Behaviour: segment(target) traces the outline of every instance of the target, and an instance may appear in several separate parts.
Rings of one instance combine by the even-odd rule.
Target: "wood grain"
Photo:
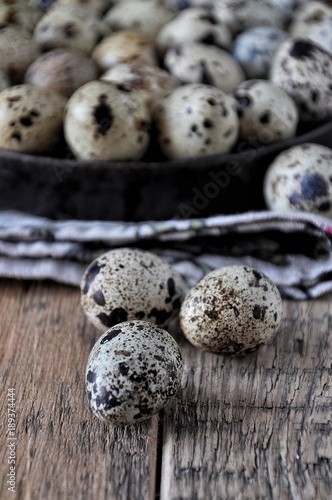
[[[114,427],[103,424],[93,416],[88,407],[84,389],[84,372],[88,354],[98,335],[97,331],[86,322],[79,304],[79,290],[54,284],[0,281],[1,338],[1,377],[2,383],[1,416],[7,415],[7,388],[16,388],[17,427],[16,498],[25,499],[109,499],[113,500],[130,499],[148,500],[154,498],[157,431],[157,417],[134,427]],[[4,476],[8,471],[6,446],[1,446],[2,481],[0,499],[14,498],[8,490]],[[2,429],[6,429],[6,418],[1,418]],[[6,432],[2,432],[4,445]]]
[[[320,500],[331,499],[332,485],[332,442],[331,438],[332,382],[332,354],[331,337],[332,315],[332,297],[310,302],[284,302],[284,321],[280,331],[271,344],[244,358],[227,358],[197,350],[184,340],[180,340],[185,362],[183,387],[174,406],[165,412],[161,494],[161,500],[283,499]]]
[[[276,499],[325,500],[332,498],[332,442],[331,438],[332,380],[332,350],[331,346],[332,296],[310,302],[285,302],[285,318],[281,330],[272,343],[256,353],[241,359],[227,358],[200,351],[189,344],[177,333],[185,363],[182,388],[161,415],[134,427],[112,427],[99,422],[89,410],[84,391],[84,370],[89,351],[99,334],[86,320],[80,308],[79,290],[58,284],[1,280],[0,285],[0,373],[2,382],[1,413],[2,444],[6,443],[7,388],[16,388],[16,494],[7,491],[6,481],[8,449],[1,445],[2,478],[0,498],[36,499],[149,500],[156,498],[163,500],[228,500]]]

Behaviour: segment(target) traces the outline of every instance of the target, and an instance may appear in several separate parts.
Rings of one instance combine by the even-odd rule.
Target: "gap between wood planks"
[[[2,280],[0,284],[1,338],[1,378],[4,388],[15,387],[17,392],[17,498],[27,499],[138,500],[245,500],[249,499],[296,500],[329,500],[332,489],[332,464],[331,421],[332,399],[331,366],[332,296],[309,302],[285,302],[284,321],[280,332],[270,344],[259,351],[241,359],[225,358],[198,350],[177,333],[185,364],[182,388],[161,414],[135,427],[114,428],[98,421],[88,409],[83,385],[85,364],[88,354],[98,334],[88,323],[80,309],[79,292],[75,289],[56,284]],[[0,497],[8,500],[6,486],[3,481]],[[6,465],[6,449],[1,447],[1,463]],[[1,398],[1,415],[6,415],[5,398]]]

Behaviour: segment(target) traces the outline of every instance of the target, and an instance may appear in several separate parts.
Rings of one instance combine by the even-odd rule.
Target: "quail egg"
[[[132,95],[129,89],[122,85],[118,85],[103,81],[91,81],[82,86],[69,98],[64,115],[64,132],[66,141],[75,156],[82,159],[117,160],[140,160],[148,148],[150,137],[150,113],[144,100],[136,98]]]
[[[199,157],[228,152],[236,142],[238,136],[239,122],[236,112],[234,99],[216,87],[200,84],[189,84],[178,87],[162,99],[154,110],[154,121],[158,142],[163,153],[171,159]]]
[[[49,90],[36,88],[29,85],[23,84],[7,88],[0,93],[0,148],[13,150],[28,153],[43,153],[51,151],[56,145],[61,138],[62,130],[62,123],[63,111],[66,103],[66,99],[58,94]]]
[[[232,52],[233,57],[239,62],[249,78],[268,78],[271,62],[277,50],[281,44],[288,36],[285,31],[275,27],[265,26],[259,26],[247,30],[240,34],[235,40]]]
[[[180,82],[173,77],[166,71],[158,67],[140,63],[123,63],[118,64],[111,68],[101,76],[102,80],[123,85],[132,91],[132,95],[136,94],[137,96],[145,101],[151,111],[161,98],[180,85]]]
[[[301,8],[304,4],[309,3],[309,0],[269,0],[271,4],[274,4],[277,8],[282,10],[285,13],[286,17],[286,21],[289,22],[293,17],[297,10]]]
[[[332,55],[332,9],[330,17],[323,19],[319,24],[315,24],[312,28],[307,35],[308,38],[315,43],[320,46]]]
[[[299,119],[297,107],[294,101],[283,89],[268,81],[255,79],[243,82],[237,88],[233,94],[237,104],[237,110],[240,124],[239,137],[253,143],[269,144],[295,136]]]
[[[226,355],[243,355],[253,351],[265,344],[274,336],[278,329],[282,318],[282,300],[277,287],[267,276],[255,269],[245,266],[227,266],[214,270],[206,275],[187,294],[181,307],[180,316],[180,323],[183,333],[190,342],[197,347],[213,352]]]
[[[84,84],[90,81],[98,78],[99,72],[98,68],[92,59],[87,57],[84,53],[77,51],[65,49],[56,49],[42,54],[31,63],[25,74],[24,82],[42,88],[48,88],[60,93],[66,97],[70,97],[72,93]]]
[[[204,45],[203,43],[189,42],[170,47],[165,56],[164,63],[166,68],[171,74],[183,83],[201,83],[215,86],[227,93],[233,91],[238,84],[245,80],[245,75],[240,65],[233,59],[229,53],[217,47]]]
[[[0,4],[0,26],[12,25],[16,26],[22,30],[32,34],[35,26],[42,16],[42,13],[38,10],[25,2],[4,2],[3,0]]]
[[[320,121],[332,117],[332,55],[312,42],[304,39],[291,37],[281,45],[276,54],[272,64],[270,76],[271,81],[285,90],[295,101],[298,107],[300,119],[304,121]]]
[[[287,17],[285,12],[271,0],[246,0],[245,2],[242,0],[215,0],[214,5],[214,9],[217,17],[226,22],[235,34],[255,26],[273,26],[283,28]]]
[[[80,5],[56,5],[47,11],[47,13],[41,18],[34,31],[34,39],[39,48],[43,51],[50,50],[56,48],[69,48],[79,50],[89,55],[95,46],[109,31],[109,29],[104,20],[98,18],[96,14],[87,8]]]
[[[0,70],[5,72],[13,84],[22,83],[25,71],[30,64],[39,54],[39,50],[29,34],[23,31],[18,27],[11,25],[0,28]]]
[[[120,30],[109,35],[99,44],[95,48],[92,54],[92,58],[95,60],[102,71],[106,71],[119,63],[132,63],[137,62],[157,66],[157,61],[154,46],[150,38],[143,34],[132,30]]]
[[[101,15],[105,13],[110,7],[114,2],[114,0],[55,0],[58,5],[70,5],[68,4],[82,6],[85,8],[88,8],[94,12]],[[45,2],[50,1],[50,0],[45,0],[47,1]],[[52,1],[54,2],[54,0],[51,0]]]
[[[182,11],[162,28],[158,34],[156,42],[159,53],[163,56],[170,47],[183,43],[190,42],[197,42],[218,47],[224,49],[230,49],[232,41],[232,34],[227,24],[217,19],[213,13],[209,12],[202,8],[190,8]]]
[[[309,1],[296,10],[291,23],[289,27],[289,32],[292,36],[305,38],[312,28],[321,22],[323,19],[332,15],[332,5],[330,4],[318,1]]]
[[[154,39],[163,25],[170,21],[174,15],[163,3],[161,0],[121,0],[106,13],[105,19],[112,31],[124,29],[134,29]]]
[[[327,217],[332,218],[332,150],[328,147],[316,144],[306,143],[288,149],[279,154],[269,166],[265,175],[264,182],[264,196],[267,207],[272,210],[289,211],[303,211],[316,213]]]
[[[121,322],[134,319],[145,320],[160,326],[166,326],[175,318],[179,311],[183,293],[183,286],[181,277],[167,262],[151,252],[130,248],[120,248],[105,253],[90,264],[82,278],[81,287],[81,303],[84,311],[89,320],[98,328],[102,330],[106,327],[110,327]]]
[[[180,385],[183,366],[181,354],[178,345],[171,335],[166,331],[149,322],[136,320],[124,322],[109,329],[96,342],[89,356],[86,368],[85,383],[90,406],[94,414],[103,421],[115,424],[133,424],[147,419],[160,411],[175,393]]]

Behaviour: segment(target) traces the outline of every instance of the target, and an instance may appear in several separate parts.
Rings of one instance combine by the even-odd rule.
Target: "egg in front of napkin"
[[[176,317],[179,311],[183,294],[183,287],[182,278],[168,263],[152,252],[131,248],[119,248],[107,252],[99,257],[90,264],[83,277],[81,284],[81,304],[88,319],[98,328],[103,330],[116,324],[129,320],[145,320],[160,326],[166,326]]]
[[[279,328],[282,317],[282,300],[277,286],[266,276],[261,272],[247,266],[236,265],[222,267],[210,272],[197,283],[189,292],[183,302],[180,312],[180,324],[183,332],[187,339],[194,345],[205,350],[224,355],[244,355],[254,351],[271,340]]]

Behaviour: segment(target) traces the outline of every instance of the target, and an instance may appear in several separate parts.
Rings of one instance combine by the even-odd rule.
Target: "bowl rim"
[[[0,149],[0,170],[1,168],[1,158],[14,161],[20,164],[32,164],[36,167],[57,166],[67,166],[72,169],[88,169],[95,170],[100,168],[104,168],[116,170],[121,170],[133,172],[139,169],[150,170],[155,170],[187,168],[210,168],[214,166],[220,166],[229,162],[245,160],[249,163],[266,156],[306,142],[313,142],[321,136],[331,132],[331,149],[332,147],[332,119],[322,123],[317,127],[293,137],[267,145],[259,145],[258,147],[248,148],[236,153],[231,153],[212,155],[194,158],[187,158],[175,160],[150,161],[98,160],[92,160],[61,158],[23,153],[7,149]],[[243,141],[244,146],[248,144]]]

